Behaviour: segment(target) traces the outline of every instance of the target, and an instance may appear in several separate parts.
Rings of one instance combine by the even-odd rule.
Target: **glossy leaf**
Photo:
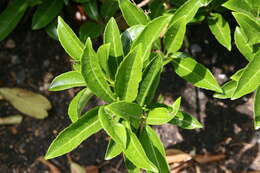
[[[46,26],[57,17],[63,6],[64,2],[61,0],[44,0],[42,4],[39,5],[33,16],[32,23],[32,29],[37,30],[35,29],[40,29]]]
[[[224,19],[222,15],[218,13],[211,13],[210,17],[208,19],[208,24],[210,29],[212,33],[218,41],[221,44],[225,47],[230,51],[231,51],[231,33],[230,28],[228,22]]]
[[[255,129],[259,129],[260,127],[260,85],[256,91],[254,99],[254,125]]]
[[[142,68],[141,49],[141,45],[139,45],[131,52],[125,57],[118,68],[115,79],[115,90],[120,99],[125,101],[130,102],[134,101],[138,93],[139,82],[141,81],[142,75]]]
[[[164,1],[152,1],[149,7],[149,9],[151,12],[149,14],[150,18],[153,19],[162,15],[164,11]]]
[[[110,88],[109,84],[107,82],[105,74],[103,72],[99,63],[99,60],[97,56],[92,47],[92,44],[90,40],[87,40],[81,62],[82,64],[81,69],[82,67],[82,74],[85,80],[87,85],[92,92],[96,95],[102,99],[107,102],[111,102],[115,99],[113,93]]]
[[[50,85],[49,87],[49,91],[59,91],[75,87],[86,86],[84,79],[80,73],[75,71],[68,71],[70,72],[66,72],[54,78],[54,79]]]
[[[118,0],[120,9],[121,9],[122,14],[126,22],[129,26],[137,25],[138,24],[142,24],[144,25],[148,23],[149,21],[149,17],[144,13],[142,9],[137,7],[137,6],[130,2],[130,0]]]
[[[185,112],[179,111],[174,118],[170,121],[168,122],[171,124],[176,125],[184,129],[191,129],[202,128],[203,126],[196,118],[192,116]]]
[[[251,61],[252,60],[254,56],[253,51],[253,46],[248,43],[248,39],[244,33],[244,32],[241,28],[237,27],[236,28],[234,35],[235,43],[238,49],[244,56],[248,61]]]
[[[28,6],[28,1],[26,0],[13,0],[8,6],[0,15],[0,41],[1,41],[7,37],[13,30],[19,22],[23,16]]]
[[[159,173],[170,173],[170,171],[168,165],[166,161],[166,156],[163,145],[162,144],[159,138],[156,133],[151,127],[147,126],[146,126],[142,132],[140,138],[140,140],[144,149],[147,154],[148,157],[153,163],[157,168]]]
[[[87,14],[87,16],[94,20],[98,21],[99,19],[99,14],[97,6],[97,2],[92,0],[88,0],[90,1],[84,3],[83,6],[83,7]]]
[[[160,34],[170,21],[172,17],[171,15],[167,16],[162,16],[155,19],[148,23],[142,32],[134,42],[133,41],[132,48],[133,48],[137,46],[138,44],[142,43],[143,61],[145,61],[149,56],[151,47],[154,41],[160,37]]]
[[[129,28],[121,34],[121,39],[123,46],[123,48],[125,55],[129,53],[131,46],[135,39],[138,37],[145,27],[144,25],[135,25]]]
[[[249,63],[244,70],[244,71],[241,76],[241,77],[238,82],[237,87],[232,98],[233,100],[245,95],[253,91],[259,86],[260,82],[260,50],[255,56],[253,60],[249,62]]]
[[[77,94],[72,100],[69,105],[68,112],[68,114],[72,123],[76,122],[80,117],[83,110],[87,103],[93,95],[91,91],[87,88],[83,89],[78,93]]]
[[[244,68],[240,69],[234,74],[229,78],[233,80],[235,81],[237,81],[241,78],[243,71],[244,73]]]
[[[110,43],[106,44],[104,44],[98,48],[97,54],[101,68],[103,69],[107,77],[108,75],[109,77],[110,71],[108,63],[109,57],[110,47]]]
[[[79,35],[80,40],[84,42],[86,41],[88,37],[92,38],[96,38],[100,36],[102,34],[103,30],[104,29],[102,25],[92,22],[87,22],[85,23],[80,26]]]
[[[63,130],[56,138],[52,143],[49,148],[46,155],[45,154],[45,159],[51,159],[62,155],[67,153],[71,151],[79,145],[90,136],[98,132],[102,128],[98,119],[98,107],[97,107],[93,109],[92,109],[83,115],[80,119]]]
[[[125,155],[127,159],[129,159],[136,167],[145,169],[146,170],[155,171],[153,172],[158,172],[158,170],[154,164],[150,161],[145,152],[142,146],[142,145],[137,137],[134,133],[129,130],[128,131],[129,141],[127,147],[124,152]]]
[[[121,124],[112,119],[112,117],[106,111],[102,106],[99,110],[99,120],[102,126],[106,132],[116,143],[120,144],[121,147],[126,148],[127,142],[127,137],[126,128]]]
[[[187,81],[200,88],[208,89],[214,91],[222,93],[222,91],[220,87],[212,74],[206,67],[201,64],[200,64],[193,59],[194,58],[187,57],[185,58],[175,58],[172,60],[173,64],[174,70],[178,75]]]
[[[119,57],[123,55],[123,50],[122,43],[120,37],[120,32],[116,22],[114,18],[111,18],[107,24],[107,25],[104,32],[104,43],[109,43],[111,44],[110,51],[110,55],[114,57]]]
[[[140,168],[137,168],[130,160],[125,157],[124,158],[125,166],[128,172],[129,173],[140,173],[141,172]]]
[[[84,45],[82,43],[77,37],[76,35],[72,30],[64,21],[61,17],[58,17],[58,24],[57,31],[59,40],[61,44],[67,53],[75,60],[80,60],[81,56],[83,52]]]
[[[233,80],[230,81],[225,83],[222,87],[223,93],[215,93],[214,96],[215,98],[224,99],[231,98],[233,94],[236,89],[237,85],[237,82]]]
[[[119,155],[123,150],[122,146],[118,143],[115,142],[111,139],[110,138],[105,155],[105,160],[110,160],[115,157]]]
[[[223,6],[231,10],[239,12],[245,13],[252,16],[258,17],[260,9],[260,2],[257,0],[250,0],[252,1],[244,0],[228,0],[227,2],[223,4]],[[256,8],[254,8],[254,7],[255,4],[255,7],[258,7]]]
[[[100,13],[105,20],[105,21],[109,20],[113,15],[114,17],[114,15],[118,9],[119,8],[117,0],[107,0],[102,4],[101,8]]]
[[[137,104],[133,103],[129,103],[124,101],[118,101],[120,102],[115,102],[106,106],[105,109],[121,118],[126,119],[124,120],[130,121],[135,128],[138,128],[141,119],[141,115],[143,112],[142,107],[141,107]]]
[[[193,18],[202,4],[201,4],[200,0],[190,0],[186,1],[182,6],[178,8],[174,14],[173,19],[172,17],[171,22],[170,26],[171,25],[177,21],[179,21],[180,18],[184,17],[186,18],[186,22],[189,23]]]
[[[178,112],[180,107],[181,99],[182,98],[178,98],[175,102],[171,107],[171,109],[164,107],[158,107],[153,109],[148,113],[147,120],[146,119],[147,124],[156,125],[160,125],[164,124],[168,122],[174,118]]]
[[[243,13],[235,12],[232,13],[236,20],[243,30],[248,39],[249,43],[252,44],[259,43],[260,41],[260,22],[257,22],[257,19],[249,16]]]
[[[45,27],[45,30],[48,35],[52,38],[56,40],[58,40],[57,27],[57,22],[55,19],[54,21],[50,23],[50,24]]]
[[[166,49],[168,53],[173,53],[177,51],[181,48],[184,38],[186,30],[186,21],[185,17],[183,17],[181,18],[173,24],[171,26],[167,31],[165,35],[165,39],[164,40]]]
[[[160,74],[162,70],[162,57],[158,55],[157,54],[151,63],[150,63],[144,71],[141,83],[140,84],[138,95],[136,101],[142,106],[146,104],[149,104],[152,98],[155,91],[154,91],[157,87],[156,82],[157,76],[160,75]]]

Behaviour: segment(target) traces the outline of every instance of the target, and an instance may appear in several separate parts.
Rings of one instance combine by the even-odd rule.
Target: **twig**
[[[149,0],[144,0],[138,4],[137,3],[137,7],[141,8],[142,7],[146,5],[151,1]]]

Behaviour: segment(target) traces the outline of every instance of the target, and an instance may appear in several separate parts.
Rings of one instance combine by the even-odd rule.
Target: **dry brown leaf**
[[[48,167],[51,173],[61,173],[59,169],[51,163],[43,158],[44,157],[40,157],[36,159]]]
[[[12,115],[7,117],[1,118],[0,119],[0,125],[17,124],[20,124],[21,123],[23,118],[22,117],[21,115]]]
[[[93,165],[89,166],[87,166],[86,169],[86,173],[99,173],[98,167]]]
[[[78,164],[72,161],[70,161],[70,163],[71,173],[86,173],[86,169]]]
[[[166,151],[166,156],[167,154],[166,158],[168,163],[174,163],[185,162],[192,159],[192,157],[188,154],[180,150],[176,149],[169,149],[167,150]]]
[[[51,105],[48,99],[41,95],[24,89],[18,88],[0,88],[0,94],[8,101],[18,110],[23,113],[29,116],[31,116],[38,119],[43,119],[47,117],[48,115],[48,110],[51,109]]]
[[[206,154],[202,155],[197,155],[193,157],[194,160],[198,162],[203,164],[206,163],[219,161],[224,159],[226,156],[223,154],[213,155]]]

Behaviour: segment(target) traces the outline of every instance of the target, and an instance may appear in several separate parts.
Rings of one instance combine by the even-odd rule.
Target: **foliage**
[[[182,78],[196,87],[213,91],[216,98],[234,100],[255,91],[254,104],[254,123],[256,129],[260,127],[260,91],[259,87],[260,81],[260,53],[259,49],[260,37],[260,0],[245,1],[241,0],[190,0],[184,1],[174,0],[170,1],[152,0],[147,6],[152,11],[148,14],[129,0],[120,0],[102,1],[100,8],[96,1],[82,0],[74,0],[78,3],[81,3],[90,18],[95,22],[84,24],[80,29],[80,40],[77,36],[61,17],[58,18],[57,35],[61,44],[72,59],[74,64],[74,69],[55,78],[50,86],[50,90],[57,91],[80,86],[84,88],[71,101],[68,112],[72,124],[61,132],[51,144],[45,157],[47,159],[55,158],[71,151],[90,136],[103,129],[109,135],[110,139],[104,159],[112,159],[122,152],[128,172],[140,172],[141,168],[149,172],[170,172],[166,161],[164,148],[159,138],[150,125],[161,125],[167,123],[186,129],[202,128],[202,124],[194,117],[180,110],[181,98],[179,98],[171,105],[160,103],[156,100],[155,95],[165,65],[170,64],[174,72]],[[185,39],[187,25],[199,24],[203,22],[207,23],[210,30],[218,42],[228,50],[232,50],[232,36],[234,32],[234,42],[241,54],[249,61],[246,67],[236,72],[224,85],[220,86],[209,69],[191,56],[180,51]],[[39,3],[33,18],[33,29],[40,29],[52,21],[59,13],[64,2],[70,3],[70,1],[46,1]],[[0,29],[0,39],[5,38],[18,22],[26,9],[31,5],[31,1],[21,1],[13,0],[14,5],[7,8],[0,14],[0,19],[9,19],[6,25]],[[104,105],[96,107],[84,112],[83,109],[93,94],[106,102]],[[93,47],[90,37],[95,38],[100,35],[104,27],[103,42],[96,51]],[[116,13],[119,8],[126,24],[130,27],[126,29],[117,24],[122,20],[111,17]],[[237,24],[234,31],[226,17],[232,15]],[[102,29],[98,29],[101,20],[106,24]],[[45,3],[57,3],[55,7]],[[0,20],[0,27],[6,21]],[[46,6],[49,10],[43,10]]]

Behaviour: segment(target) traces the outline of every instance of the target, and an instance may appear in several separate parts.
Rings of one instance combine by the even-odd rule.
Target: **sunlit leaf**
[[[49,148],[45,156],[45,159],[49,159],[57,157],[67,153],[73,150],[74,149],[90,136],[98,132],[102,127],[99,121],[98,117],[98,113],[99,107],[95,107],[97,108],[92,109],[83,115],[80,119],[63,130],[56,138],[52,143]]]
[[[122,146],[118,143],[115,142],[111,139],[110,138],[105,155],[105,160],[109,160],[119,155],[123,150]]]
[[[255,129],[259,129],[260,127],[260,85],[256,91],[254,99],[254,125]]]
[[[171,124],[176,125],[182,128],[187,129],[191,129],[202,128],[203,126],[196,118],[192,116],[185,112],[179,111],[174,118],[170,121],[168,122]]]
[[[59,91],[75,87],[86,86],[84,79],[80,73],[75,71],[69,71],[71,72],[66,72],[54,78],[49,87],[49,91]]]

